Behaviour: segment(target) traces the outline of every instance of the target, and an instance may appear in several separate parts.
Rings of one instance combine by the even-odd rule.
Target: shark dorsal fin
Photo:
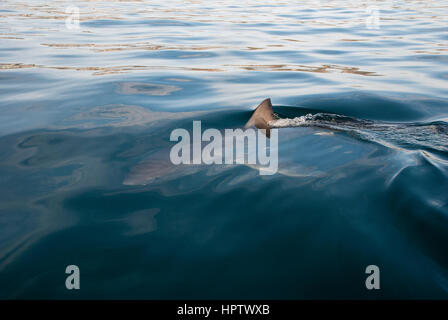
[[[267,98],[259,104],[246,124],[244,128],[248,128],[254,126],[259,129],[266,129],[266,135],[269,139],[270,135],[270,129],[269,122],[274,120],[274,115],[270,98]]]

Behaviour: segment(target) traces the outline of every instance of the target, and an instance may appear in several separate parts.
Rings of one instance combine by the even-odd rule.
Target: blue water
[[[445,1],[233,1],[21,1],[3,0],[0,5],[0,298],[7,298],[126,298],[179,299],[214,298],[338,298],[448,298],[448,152],[447,137],[448,105],[448,6]],[[204,128],[242,128],[256,105],[269,96],[278,115],[288,119],[316,113],[360,121],[363,126],[342,122],[279,128],[279,172],[272,176],[262,176],[251,166],[237,165],[224,168],[206,165],[193,168],[170,166],[167,150],[174,144],[168,139],[173,128],[192,129],[192,120],[201,120]],[[65,267],[73,264],[81,268],[81,290],[65,289]],[[366,290],[366,267],[373,264],[381,269],[381,290]],[[75,5],[79,8],[80,29],[66,27],[66,8]]]

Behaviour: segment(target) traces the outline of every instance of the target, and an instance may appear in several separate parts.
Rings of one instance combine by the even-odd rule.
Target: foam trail
[[[309,114],[294,118],[284,118],[273,120],[268,123],[271,128],[279,128],[309,126],[313,126],[338,131],[346,132],[354,135],[364,140],[381,144],[385,146],[390,147],[408,150],[427,149],[448,154],[448,124],[442,121],[438,121],[427,123],[395,123],[383,122],[359,119],[340,115],[323,113]]]

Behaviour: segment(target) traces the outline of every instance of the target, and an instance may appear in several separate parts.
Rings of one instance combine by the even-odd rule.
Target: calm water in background
[[[448,6],[445,1],[211,1],[0,1],[0,298],[426,298],[448,298],[448,153],[442,150],[420,150],[418,146],[400,149],[365,141],[348,134],[313,128],[280,129],[279,174],[263,178],[251,167],[236,166],[223,170],[207,166],[195,171],[181,170],[165,173],[164,151],[174,144],[168,140],[173,128],[191,129],[192,120],[202,120],[203,126],[221,129],[243,127],[254,105],[269,96],[275,106],[289,106],[298,112],[304,108],[377,121],[411,123],[446,121],[448,114]],[[65,266],[74,264],[81,268],[81,291],[65,290]],[[381,269],[381,291],[365,290],[365,268],[372,263]],[[66,29],[66,8],[75,5],[80,10],[80,30]],[[380,25],[365,25],[371,11],[373,5],[379,9]]]

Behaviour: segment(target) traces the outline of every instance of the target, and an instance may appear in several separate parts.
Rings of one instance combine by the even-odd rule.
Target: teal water
[[[3,1],[0,8],[0,299],[150,298],[155,299],[237,298],[269,299],[350,298],[448,298],[448,150],[447,139],[448,99],[448,6],[445,1],[189,1]],[[309,125],[287,125],[279,130],[279,173],[263,177],[251,166],[237,165],[224,168],[206,165],[193,168],[171,166],[166,152],[174,144],[168,140],[174,128],[192,129],[192,120],[201,120],[204,128],[242,128],[249,118],[253,107],[269,96],[278,115],[293,119],[310,113],[332,115]],[[81,290],[70,291],[65,288],[65,267],[74,264],[81,270]],[[381,290],[365,289],[365,267],[374,264],[381,269]],[[80,9],[80,30],[66,27],[67,7],[75,5]],[[368,23],[376,5],[380,24]]]

